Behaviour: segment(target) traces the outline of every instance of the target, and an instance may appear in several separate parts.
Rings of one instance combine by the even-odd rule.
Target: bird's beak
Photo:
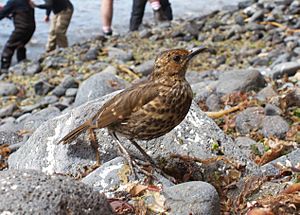
[[[190,52],[190,53],[187,57],[188,62],[190,60],[195,56],[204,51],[208,50],[207,47],[203,46],[201,46],[199,47],[193,48]]]

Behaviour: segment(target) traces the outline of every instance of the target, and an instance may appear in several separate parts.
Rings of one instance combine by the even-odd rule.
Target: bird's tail
[[[82,133],[89,129],[91,127],[91,123],[92,122],[88,121],[84,123],[78,127],[73,130],[60,140],[59,143],[65,144],[69,144],[70,143],[74,140]]]

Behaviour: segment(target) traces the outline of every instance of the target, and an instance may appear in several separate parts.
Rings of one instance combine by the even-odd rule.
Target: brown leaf
[[[134,197],[139,195],[143,192],[148,188],[148,186],[139,184],[138,184],[134,186],[130,189],[129,193]]]
[[[124,215],[129,213],[133,213],[134,211],[134,207],[128,203],[122,200],[118,199],[108,199],[109,202],[112,208],[115,212],[116,214],[120,215]]]
[[[270,210],[272,209],[266,208],[255,208],[251,210],[246,214],[249,215],[276,215]]]
[[[293,184],[291,185],[286,189],[281,192],[284,194],[288,194],[293,193],[297,191],[300,191],[300,183],[295,183],[297,184]]]

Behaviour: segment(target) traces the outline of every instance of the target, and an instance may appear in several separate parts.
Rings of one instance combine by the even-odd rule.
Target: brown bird
[[[132,165],[138,166],[136,161],[131,159],[129,154],[120,142],[116,134],[121,134],[130,140],[152,165],[156,165],[151,158],[134,140],[150,140],[161,136],[169,132],[183,120],[188,112],[192,101],[193,95],[191,87],[185,78],[185,76],[189,62],[193,57],[206,49],[205,47],[200,47],[191,51],[180,49],[175,49],[163,52],[156,58],[155,62],[154,69],[148,80],[137,84],[121,92],[105,103],[94,116],[62,138],[59,143],[67,144],[71,142],[79,136],[83,131],[88,131],[91,144],[96,151],[96,166],[100,166],[100,159],[98,149],[98,144],[94,130],[106,127],[112,136],[116,139],[118,144],[128,161],[132,171],[134,171]]]

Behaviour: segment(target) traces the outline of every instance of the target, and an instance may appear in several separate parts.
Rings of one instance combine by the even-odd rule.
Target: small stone
[[[53,86],[47,82],[43,80],[41,80],[39,81],[34,84],[34,88],[35,94],[42,96],[46,95],[47,93],[51,91],[52,88],[53,90]]]
[[[78,89],[79,88],[70,88],[66,90],[65,95],[65,96],[70,97],[75,97],[77,93]]]
[[[274,90],[272,86],[273,85],[269,85],[267,86],[261,90],[256,94],[256,98],[260,101],[265,102],[271,98],[277,96],[277,94]]]
[[[121,49],[113,47],[109,47],[108,50],[108,55],[110,59],[117,59],[125,62],[128,61],[133,60],[133,56],[132,51],[125,51]]]
[[[264,109],[260,107],[250,107],[252,108],[247,108],[247,109],[239,113],[236,118],[236,129],[240,134],[244,135],[248,134],[253,130],[259,129],[261,126],[262,121],[264,118]]]
[[[18,108],[16,104],[14,103],[9,105],[8,105],[0,109],[0,118],[11,116],[12,116],[13,112]]]
[[[211,94],[206,100],[206,106],[207,106],[209,111],[217,111],[221,109],[221,102],[220,97],[214,94]]]
[[[225,36],[221,34],[216,34],[218,35],[214,35],[212,38],[212,41],[215,42],[220,42],[225,40]]]
[[[15,84],[11,83],[4,82],[0,82],[0,96],[7,96],[16,95],[18,93],[18,89]]]
[[[139,73],[143,75],[144,76],[145,76],[149,75],[152,71],[154,67],[154,60],[151,60],[144,62],[141,64],[135,67],[134,70],[137,73]]]
[[[151,31],[147,29],[144,29],[140,31],[139,34],[140,38],[144,39],[142,38],[148,38],[152,36],[153,35]]]
[[[285,98],[288,107],[297,106],[295,107],[300,107],[300,88],[298,87],[295,88],[288,93]]]
[[[278,116],[267,116],[263,119],[262,124],[262,134],[266,137],[270,137],[274,136],[282,139],[285,137],[286,133],[289,129],[289,125],[282,117],[277,115]]]
[[[49,95],[51,96],[46,96],[42,98],[41,99],[39,102],[40,106],[44,107],[49,105],[52,104],[53,104],[58,101],[58,97],[54,95]]]
[[[296,74],[296,73],[300,68],[300,63],[298,62],[286,62],[274,66],[270,74],[268,75],[270,76],[274,79],[278,79],[285,75],[292,76]]]
[[[238,71],[233,71],[225,72],[221,74],[219,79],[219,83],[216,90],[218,94],[222,95],[227,94],[238,91],[247,92],[253,90],[257,90],[265,86],[265,81],[263,76],[256,70],[236,70]]]
[[[84,56],[83,59],[83,61],[88,61],[97,60],[98,55],[100,51],[100,47],[91,47]]]
[[[53,89],[52,94],[58,97],[60,97],[64,95],[65,95],[66,89],[67,88],[65,88],[60,85],[57,86]]]
[[[282,114],[282,110],[276,106],[272,104],[267,104],[265,107],[265,115],[268,116],[280,115]]]
[[[199,181],[194,181],[192,182],[188,182],[173,186],[174,187],[165,188],[163,194],[166,197],[165,206],[171,209],[167,212],[171,215],[184,215],[191,214],[220,215],[220,208],[219,197],[217,192],[215,188],[211,185],[205,182]]]
[[[71,76],[66,76],[61,83],[61,86],[66,89],[71,88],[77,88],[79,85],[75,78],[74,78]]]
[[[263,19],[265,12],[263,10],[259,10],[257,11],[250,17],[249,22],[263,21],[261,20]]]

